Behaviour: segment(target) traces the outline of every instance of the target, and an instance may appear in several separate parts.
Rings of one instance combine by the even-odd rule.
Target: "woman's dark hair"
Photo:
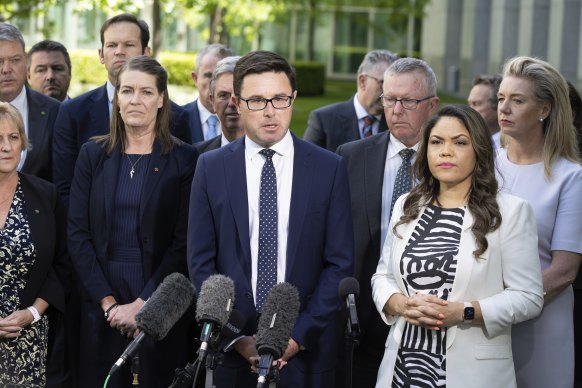
[[[116,92],[112,104],[112,116],[110,126],[110,134],[93,138],[98,142],[103,143],[107,148],[107,153],[111,153],[119,143],[122,153],[126,148],[126,131],[125,124],[120,113],[117,94],[120,89],[120,81],[122,74],[128,71],[139,71],[154,76],[156,80],[156,86],[158,93],[163,94],[163,103],[162,107],[158,109],[154,130],[155,138],[160,144],[162,154],[168,153],[174,145],[181,142],[172,136],[170,130],[171,113],[171,108],[167,90],[168,78],[166,70],[160,65],[158,61],[148,56],[141,55],[129,59],[118,72],[115,88]]]
[[[402,224],[409,223],[419,216],[421,207],[428,205],[436,200],[439,193],[440,182],[434,178],[429,168],[427,150],[430,136],[433,128],[444,117],[452,117],[458,119],[468,131],[475,154],[475,167],[471,177],[471,187],[468,194],[467,203],[468,208],[474,218],[474,222],[471,228],[477,243],[477,249],[472,253],[478,258],[487,250],[488,246],[486,235],[500,227],[502,218],[496,198],[498,191],[498,185],[495,173],[495,161],[492,140],[485,121],[478,112],[466,105],[450,105],[442,108],[426,125],[422,133],[422,137],[417,156],[413,168],[413,175],[419,184],[413,188],[404,202],[403,209],[403,215],[393,228],[393,232],[397,235],[397,227]]]

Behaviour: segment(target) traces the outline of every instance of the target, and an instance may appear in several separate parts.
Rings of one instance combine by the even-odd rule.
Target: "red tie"
[[[364,123],[363,130],[364,139],[370,137],[373,133],[372,134],[372,129],[373,125],[376,120],[375,116],[369,115],[363,118]]]

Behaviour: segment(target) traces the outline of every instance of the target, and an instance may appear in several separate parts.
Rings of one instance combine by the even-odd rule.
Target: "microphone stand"
[[[139,353],[138,353],[132,358],[131,367],[131,371],[133,378],[132,383],[132,387],[136,387],[139,388]]]
[[[345,348],[346,352],[345,359],[345,368],[346,372],[345,383],[345,388],[352,388],[352,384],[353,376],[352,378],[353,362],[353,353],[356,346],[359,345],[359,334],[360,336],[359,323],[357,317],[352,317],[350,316],[346,324],[345,336],[346,342]],[[355,303],[353,299],[354,296],[350,294],[348,297],[351,303]],[[348,310],[348,316],[350,313]]]

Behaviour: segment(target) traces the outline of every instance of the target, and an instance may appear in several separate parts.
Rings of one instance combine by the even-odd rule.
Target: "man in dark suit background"
[[[367,53],[358,69],[357,78],[357,91],[354,97],[346,101],[322,107],[311,112],[308,121],[308,126],[303,139],[335,152],[338,146],[347,142],[368,137],[377,133],[385,131],[387,127],[379,97],[382,92],[382,81],[384,72],[392,62],[399,58],[388,50],[374,50]]]
[[[0,68],[0,101],[10,103],[19,111],[23,119],[27,135],[33,148],[24,151],[17,170],[51,181],[52,177],[51,161],[51,148],[54,125],[60,103],[56,100],[36,92],[24,84],[27,78],[27,57],[25,51],[25,43],[21,32],[15,27],[6,23],[0,23],[0,60],[2,64]]]
[[[90,91],[80,96],[65,102],[61,105],[55,124],[55,132],[53,142],[53,167],[54,181],[64,202],[68,205],[69,191],[74,172],[74,168],[81,146],[92,137],[109,133],[109,126],[111,114],[111,105],[115,90],[115,80],[118,72],[128,59],[138,55],[150,55],[150,50],[148,46],[150,35],[147,23],[130,14],[119,14],[105,21],[101,28],[100,36],[102,45],[98,51],[100,62],[105,65],[108,75],[108,80],[105,85]],[[191,137],[186,114],[182,108],[176,104],[172,102],[172,134],[184,141],[190,143]]]
[[[438,104],[436,77],[432,69],[423,61],[412,58],[404,58],[396,61],[386,70],[383,80],[383,96],[384,112],[390,131],[340,146],[337,151],[346,161],[351,191],[351,200],[355,237],[355,275],[360,284],[360,294],[357,305],[362,334],[360,344],[355,350],[353,375],[354,387],[363,388],[374,388],[377,374],[385,349],[385,343],[389,328],[381,319],[373,304],[371,289],[371,277],[375,273],[384,240],[388,230],[395,177],[403,162],[399,152],[407,148],[417,151],[421,129],[436,109]],[[338,388],[343,386],[343,379],[338,377]],[[344,371],[338,368],[339,374],[343,376]],[[339,366],[344,360],[338,360]]]
[[[222,133],[214,138],[206,141],[195,144],[195,148],[201,153],[219,148],[226,145],[243,136],[244,136],[241,119],[236,107],[233,90],[233,74],[236,63],[240,57],[236,56],[231,56],[223,59],[218,62],[214,71],[210,82],[210,100],[214,110],[220,121],[222,128]]]
[[[289,129],[296,91],[295,72],[285,59],[271,52],[255,51],[239,59],[234,72],[234,93],[238,111],[241,115],[245,136],[224,147],[200,156],[192,185],[188,232],[188,261],[190,277],[197,288],[212,274],[220,273],[233,279],[236,289],[235,306],[245,317],[244,338],[235,345],[236,351],[225,354],[223,365],[218,366],[215,383],[218,388],[255,387],[258,379],[250,367],[257,352],[254,338],[265,295],[273,284],[285,281],[294,285],[299,291],[301,307],[285,352],[278,387],[335,388],[336,312],[340,305],[337,293],[339,281],[353,272],[353,234],[348,183],[344,164],[340,157],[295,137]]]
[[[197,89],[199,94],[198,98],[192,102],[183,106],[183,107],[188,114],[189,124],[191,131],[192,144],[199,142],[212,139],[221,133],[221,127],[217,117],[213,109],[209,90],[212,74],[218,61],[229,56],[235,56],[233,50],[222,44],[211,44],[201,49],[196,56],[196,63],[195,68],[192,74],[194,85]]]

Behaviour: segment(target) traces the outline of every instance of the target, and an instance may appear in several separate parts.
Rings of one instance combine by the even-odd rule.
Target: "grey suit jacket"
[[[46,180],[52,181],[52,143],[54,126],[60,103],[56,100],[35,91],[25,85],[28,107],[28,137],[31,148],[28,152],[22,168],[22,172],[37,176]]]
[[[358,121],[354,105],[353,98],[350,100],[325,106],[314,110],[310,115],[308,121],[308,127],[304,135],[304,140],[316,144],[333,152],[335,152],[340,145],[348,142],[360,139],[360,135]],[[379,133],[387,130],[387,125],[383,113],[379,123]]]
[[[221,145],[222,135],[219,135],[211,139],[194,144],[194,146],[200,155],[201,154],[208,151],[209,151],[221,148]]]

